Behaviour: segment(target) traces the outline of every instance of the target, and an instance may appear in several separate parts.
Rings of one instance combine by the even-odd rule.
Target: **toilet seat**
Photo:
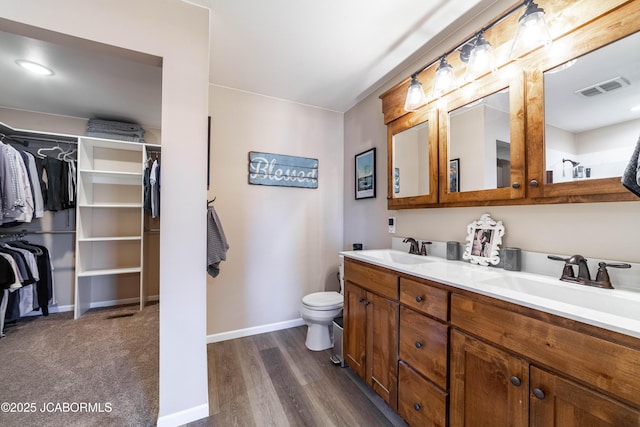
[[[309,308],[315,310],[332,310],[343,307],[343,295],[339,293],[334,291],[328,292],[320,292],[312,293],[307,295],[302,298],[302,303]]]

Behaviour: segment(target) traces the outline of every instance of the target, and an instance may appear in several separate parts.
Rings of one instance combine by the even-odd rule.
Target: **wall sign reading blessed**
[[[249,173],[248,177],[249,184],[293,187],[314,188],[318,187],[318,159],[257,152],[249,152]]]

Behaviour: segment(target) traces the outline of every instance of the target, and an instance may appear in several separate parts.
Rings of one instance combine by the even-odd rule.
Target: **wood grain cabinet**
[[[624,346],[499,307],[454,295],[452,299],[452,325],[466,331],[453,330],[451,334],[451,399],[450,403],[451,427],[475,425],[491,425],[553,427],[609,427],[640,426],[640,410],[637,406],[640,398],[637,394],[638,378],[630,372],[640,372],[640,350]],[[630,401],[630,406],[622,401]]]
[[[400,311],[398,412],[410,425],[423,426],[446,426],[448,374],[448,341],[449,327],[446,322],[448,313],[448,292],[429,285],[427,281],[412,280],[400,277]]]
[[[345,263],[344,356],[349,366],[412,426],[445,427],[479,426],[540,427],[640,427],[640,340],[635,338],[434,282],[349,259]]]
[[[344,357],[350,367],[393,409],[397,411],[397,397],[398,319],[399,315],[398,298],[398,277],[392,273],[345,260]]]

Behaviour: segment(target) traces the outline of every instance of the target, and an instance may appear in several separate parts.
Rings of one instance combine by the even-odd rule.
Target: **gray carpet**
[[[72,313],[51,314],[47,317],[26,318],[13,325],[5,326],[6,337],[0,339],[0,426],[12,426],[154,426],[157,418],[158,406],[158,370],[159,304],[153,304],[140,311],[134,306],[91,310],[74,322]]]

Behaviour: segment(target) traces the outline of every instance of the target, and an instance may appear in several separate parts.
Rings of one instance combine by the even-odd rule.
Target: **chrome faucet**
[[[405,238],[402,243],[410,243],[409,255],[410,254],[415,254],[419,255],[420,253],[419,245],[416,239],[412,238],[408,237],[410,238]]]
[[[632,266],[627,263],[610,263],[600,262],[595,281],[591,279],[589,269],[587,263],[587,259],[580,255],[575,255],[569,258],[564,258],[548,254],[548,258],[552,260],[564,261],[565,263],[560,280],[591,286],[613,289],[608,272],[606,267],[621,268],[629,268]],[[578,266],[578,277],[574,276],[573,264]]]

